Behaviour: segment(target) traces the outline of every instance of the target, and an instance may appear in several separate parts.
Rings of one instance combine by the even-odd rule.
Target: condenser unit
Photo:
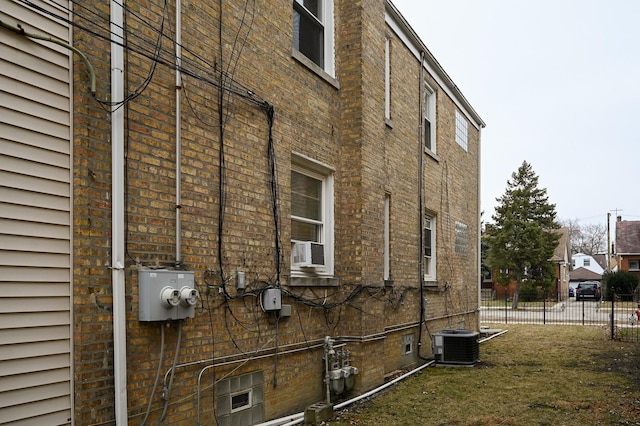
[[[324,244],[306,241],[304,242],[295,242],[292,248],[293,266],[304,267],[310,267],[325,266]]]
[[[455,329],[451,330],[444,330],[433,335],[432,342],[432,349],[437,364],[448,364],[471,365],[479,361],[479,340],[478,342],[479,333],[471,330]]]

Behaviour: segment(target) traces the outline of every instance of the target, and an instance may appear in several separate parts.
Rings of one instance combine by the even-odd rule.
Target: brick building
[[[480,130],[485,124],[391,2],[382,0],[351,1],[331,0],[283,2],[181,1],[76,2],[11,0],[0,13],[4,90],[0,110],[3,205],[0,214],[0,286],[5,294],[0,332],[0,373],[4,380],[0,418],[42,424],[158,424],[249,424],[297,412],[315,402],[360,394],[384,383],[385,376],[401,368],[415,367],[432,357],[430,335],[445,328],[478,329]],[[326,380],[325,356],[332,343],[350,377]]]

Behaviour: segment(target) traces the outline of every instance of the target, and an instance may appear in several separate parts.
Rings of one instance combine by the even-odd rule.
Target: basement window
[[[246,409],[251,407],[251,390],[247,390],[242,392],[231,395],[231,412],[235,412]]]

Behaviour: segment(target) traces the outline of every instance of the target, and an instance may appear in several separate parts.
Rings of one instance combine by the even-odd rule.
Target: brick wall
[[[128,2],[127,88],[141,93],[126,105],[126,194],[128,412],[132,423],[139,423],[145,415],[159,362],[163,376],[173,364],[178,338],[178,323],[165,327],[164,355],[161,361],[161,324],[138,322],[137,267],[177,267],[194,271],[201,298],[195,318],[184,321],[172,389],[165,419],[168,424],[193,424],[197,414],[197,379],[203,367],[199,402],[201,421],[212,422],[217,401],[212,389],[215,381],[256,371],[263,371],[265,419],[298,411],[325,397],[321,343],[324,336],[344,337],[359,371],[356,393],[381,385],[385,374],[408,364],[401,352],[401,336],[417,332],[420,312],[418,228],[419,63],[394,35],[392,42],[392,127],[384,122],[384,34],[393,32],[384,24],[385,3],[377,0],[335,1],[337,88],[291,57],[291,3],[280,1],[257,5],[223,1],[221,28],[218,2],[183,2],[182,35],[184,66],[199,76],[182,76],[180,232],[176,230],[175,72],[168,66],[173,55],[170,38],[164,38],[157,67],[153,68],[153,50],[162,24],[162,2]],[[110,423],[114,418],[111,274],[109,267],[111,228],[111,154],[109,114],[76,83],[74,113],[75,157],[74,325],[76,424]],[[470,125],[469,152],[465,152],[454,142],[455,104],[441,88],[437,91],[438,158],[424,155],[425,209],[437,215],[438,285],[427,292],[427,327],[423,329],[422,356],[430,355],[429,333],[465,321],[466,327],[475,327],[472,311],[477,308],[478,163],[480,134]],[[335,273],[339,287],[289,287],[290,227],[290,170],[293,151],[335,168]],[[75,33],[75,46],[86,52],[98,72],[98,98],[109,98],[109,44],[78,29]],[[277,283],[275,228],[272,206],[268,152],[269,125],[261,101],[265,99],[276,108],[273,127],[282,269]],[[285,291],[282,302],[292,305],[292,317],[279,319],[259,306],[262,289],[280,284]],[[383,286],[382,237],[385,192],[391,195],[391,286]],[[453,251],[455,220],[469,225],[469,247],[463,256]],[[156,423],[164,409],[160,384],[155,391],[148,422]],[[106,34],[107,6],[92,5],[94,25]],[[226,91],[220,99],[218,72],[221,67],[237,83],[223,82],[237,94]],[[162,29],[168,37],[176,27],[170,4]],[[247,290],[236,290],[236,272],[246,273]],[[180,265],[175,255],[177,238],[181,244]],[[83,70],[76,66],[76,82],[84,78]],[[431,86],[439,87],[431,76],[424,76]],[[224,129],[219,128],[221,110]]]

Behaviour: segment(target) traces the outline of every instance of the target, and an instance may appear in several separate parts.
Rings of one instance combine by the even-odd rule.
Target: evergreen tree
[[[520,289],[523,282],[548,289],[555,280],[555,272],[551,259],[560,237],[556,230],[560,227],[556,220],[555,205],[549,203],[546,189],[538,188],[538,178],[530,165],[525,160],[517,171],[512,174],[512,179],[507,182],[507,189],[503,196],[495,200],[499,203],[492,218],[494,222],[488,229],[488,262],[496,273],[496,281],[505,286],[515,281],[515,291],[511,307],[517,310]]]

